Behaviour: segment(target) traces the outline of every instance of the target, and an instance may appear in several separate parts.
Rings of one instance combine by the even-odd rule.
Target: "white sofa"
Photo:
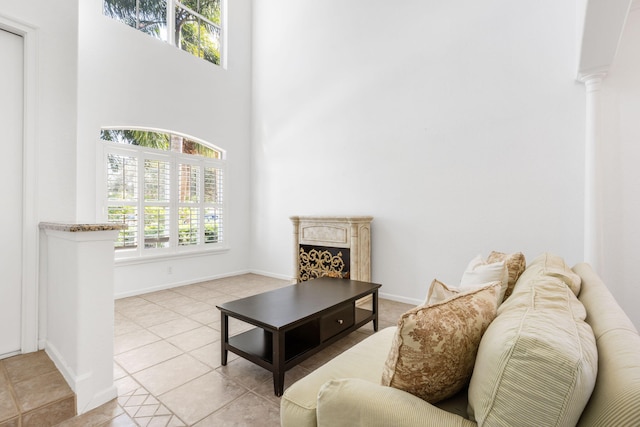
[[[499,416],[476,421],[469,413],[468,389],[464,389],[453,397],[433,405],[405,391],[380,385],[382,374],[396,328],[390,327],[377,332],[292,385],[286,390],[281,400],[281,423],[283,427],[326,426],[336,427],[345,426],[457,426],[504,425]],[[597,375],[588,403],[577,408],[580,426],[640,426],[640,337],[637,330],[604,284],[588,264],[581,263],[571,269],[582,279],[578,298],[586,311],[586,321],[593,331],[597,353]],[[540,398],[529,396],[528,384],[523,383],[520,390],[512,391],[511,425],[526,426],[539,426],[552,423],[544,418],[537,401],[528,403],[526,399]],[[559,418],[552,425],[568,425]],[[514,294],[523,285],[518,281]],[[521,418],[514,422],[512,417],[518,414]],[[553,367],[549,365],[549,371],[553,377]],[[562,403],[559,407],[564,408],[569,403]],[[476,368],[481,354],[479,350]]]

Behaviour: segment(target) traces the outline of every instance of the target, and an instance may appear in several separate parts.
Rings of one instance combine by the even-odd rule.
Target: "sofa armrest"
[[[322,386],[318,394],[317,409],[318,427],[352,427],[356,426],[379,427],[392,426],[396,427],[427,426],[476,427],[476,423],[468,420],[458,415],[444,411],[415,396],[398,389],[384,386],[359,379],[349,378],[329,381]]]

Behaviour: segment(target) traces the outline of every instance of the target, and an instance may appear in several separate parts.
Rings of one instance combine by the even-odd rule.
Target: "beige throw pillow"
[[[490,263],[504,261],[506,266],[508,275],[508,282],[506,291],[503,300],[506,300],[512,293],[517,281],[526,268],[526,260],[524,255],[520,252],[510,254],[506,254],[501,252],[492,251],[487,259],[487,263]]]
[[[445,399],[454,395],[467,383],[472,373],[478,346],[483,333],[495,317],[500,293],[501,282],[494,282],[465,293],[461,293],[436,304],[417,307],[408,311],[400,318],[393,342],[382,375],[382,385],[394,387],[408,392],[432,403]]]
[[[501,282],[500,296],[499,303],[503,300],[508,282],[508,273],[504,261],[487,263],[480,254],[470,261],[463,274],[459,287],[448,286],[437,280],[433,281],[428,291],[427,296],[422,305],[428,305],[437,303],[442,301],[461,292],[465,292],[482,287],[488,283],[499,281]]]
[[[507,267],[504,260],[494,261],[485,260],[479,255],[471,260],[464,272],[459,286],[460,290],[468,290],[490,282],[497,281],[501,281],[500,302],[504,299],[504,296],[507,289],[509,277]]]

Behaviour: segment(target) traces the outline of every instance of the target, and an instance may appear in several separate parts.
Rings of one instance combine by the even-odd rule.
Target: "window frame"
[[[115,142],[98,139],[97,143],[99,147],[97,159],[98,165],[96,169],[98,174],[97,209],[99,217],[98,221],[108,223],[108,206],[131,205],[131,203],[109,200],[108,187],[108,158],[110,154],[137,158],[137,199],[134,203],[137,208],[137,245],[130,249],[114,249],[116,260],[140,260],[152,258],[214,253],[229,250],[227,196],[225,191],[227,175],[226,151],[217,146],[194,137],[173,131],[134,127],[103,127],[112,130],[136,130],[165,133],[182,137],[212,149],[220,153],[219,159]],[[145,248],[145,207],[162,205],[166,202],[146,201],[144,192],[145,176],[145,160],[155,160],[168,161],[170,165],[169,192],[169,246],[162,248]],[[200,167],[199,179],[199,202],[192,204],[199,209],[198,243],[191,245],[180,245],[178,240],[179,228],[178,219],[179,205],[179,165],[185,163]],[[222,212],[222,240],[206,243],[205,214],[208,208],[214,208]],[[205,195],[205,168],[212,168],[222,171],[222,185],[215,190],[220,193],[221,201],[207,203]]]
[[[182,51],[181,47],[177,44],[175,28],[175,12],[176,8],[180,8],[186,11],[190,14],[206,22],[207,24],[217,28],[220,34],[219,47],[220,63],[216,64],[212,62],[206,61],[226,69],[226,18],[226,0],[220,0],[220,24],[217,24],[211,21],[199,13],[183,4],[181,0],[167,0],[167,35],[168,43]]]
[[[180,8],[195,17],[205,22],[206,24],[216,28],[219,34],[219,63],[217,64],[204,58],[200,58],[207,62],[221,67],[227,69],[227,45],[226,41],[227,37],[227,16],[226,12],[227,4],[227,0],[219,0],[220,4],[220,23],[218,24],[210,20],[198,12],[185,5],[181,0],[166,0],[166,5],[165,18],[166,40],[162,37],[154,37],[167,43],[172,46],[193,56],[200,57],[188,51],[182,49],[177,43],[175,30],[176,8]],[[108,18],[123,23],[131,28],[144,33],[140,28],[140,11],[139,4],[141,0],[135,0],[136,4],[135,21],[137,26],[133,27],[119,19],[105,14],[105,4],[107,0],[102,0],[102,15]]]

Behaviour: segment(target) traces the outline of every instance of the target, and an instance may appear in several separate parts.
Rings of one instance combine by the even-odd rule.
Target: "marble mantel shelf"
[[[120,230],[125,229],[128,227],[122,224],[104,223],[89,224],[85,223],[84,224],[76,223],[64,223],[44,222],[40,222],[39,227],[44,230],[52,230],[70,232],[84,232],[101,231]]]

